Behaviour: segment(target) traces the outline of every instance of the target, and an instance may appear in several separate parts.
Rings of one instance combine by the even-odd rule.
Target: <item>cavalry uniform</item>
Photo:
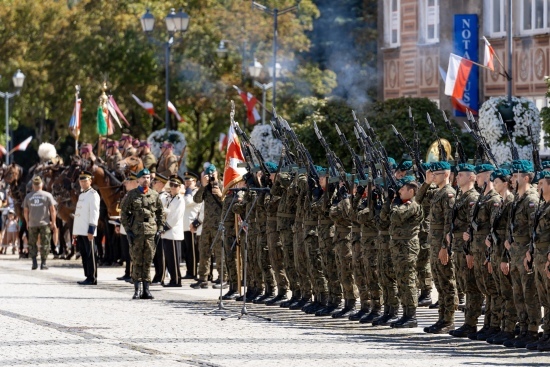
[[[158,162],[158,166],[156,167],[156,171],[168,177],[177,174],[178,168],[178,160],[175,154],[169,154],[167,155],[163,155]]]
[[[149,169],[151,173],[155,173],[157,168],[157,160],[153,153],[149,152],[141,156],[142,164],[143,162],[143,167]]]
[[[121,154],[117,149],[115,152],[115,153],[106,158],[106,163],[107,167],[111,172],[116,171],[118,163],[119,162],[123,159],[122,155]]]

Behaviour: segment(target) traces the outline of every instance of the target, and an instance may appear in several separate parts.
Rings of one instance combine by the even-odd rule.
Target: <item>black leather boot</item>
[[[288,301],[280,303],[280,307],[284,308],[288,308],[289,307],[296,302],[298,302],[301,298],[301,293],[298,289],[297,291],[292,291],[292,296]]]
[[[252,289],[251,293],[249,297],[246,297],[246,303],[252,303],[254,299],[255,299],[263,293],[263,290],[259,288],[252,288]]]
[[[418,326],[416,315],[416,308],[408,307],[407,307],[403,317],[391,327],[396,328],[413,328]]]
[[[354,299],[348,299],[350,300],[345,300],[344,306],[345,307],[340,310],[333,313],[332,316],[334,318],[346,318],[350,316],[355,313],[356,308],[355,307],[356,300]]]
[[[41,262],[40,269],[43,270],[48,270],[48,266],[46,264],[46,259],[42,259]]]
[[[431,290],[422,290],[418,300],[418,307],[427,307],[431,305],[432,301],[431,294]]]
[[[230,285],[230,287],[228,291],[223,295],[222,296],[222,300],[233,300],[237,298],[238,296],[238,294],[236,290],[236,286],[234,285]]]
[[[150,293],[149,288],[149,282],[144,281],[143,284],[143,291],[141,295],[141,299],[154,299],[153,295]]]
[[[292,310],[301,310],[309,301],[310,303],[310,298],[308,297],[302,297],[301,299],[294,303],[289,306],[289,309]]]
[[[265,305],[268,306],[279,306],[284,302],[288,301],[287,292],[286,290],[279,292],[277,296],[274,298],[265,302]]]
[[[257,297],[256,296],[252,302],[255,304],[261,304],[265,303],[266,299],[270,298],[274,298],[275,296],[273,288],[268,285],[267,284],[265,290],[261,295],[260,293]]]
[[[464,338],[467,337],[472,334],[477,332],[477,327],[466,324],[463,324],[462,326],[454,330],[449,331],[449,335],[460,338]]]
[[[134,281],[135,292],[132,298],[133,299],[140,299],[142,294],[141,283],[142,282],[137,281],[135,283]]]
[[[370,307],[368,302],[363,302],[360,309],[354,314],[349,316],[348,319],[351,321],[358,321],[370,313]]]
[[[315,313],[315,316],[331,316],[334,311],[338,309],[340,305],[338,304],[342,301],[337,302],[339,303],[331,302],[330,302],[323,308],[322,308]]]
[[[34,257],[32,257],[32,268],[30,269],[35,270],[38,268],[37,260],[36,256]]]
[[[388,325],[393,328],[396,325],[404,322],[407,318],[407,307],[405,306],[403,306],[403,312],[401,317],[395,321],[392,322]]]
[[[371,312],[364,316],[359,320],[359,323],[371,323],[376,319],[382,316],[382,313],[380,308],[378,307],[376,307],[372,309]]]
[[[374,326],[388,326],[393,322],[397,321],[399,319],[398,314],[398,308],[388,306],[388,311],[387,315],[386,313],[378,319],[374,320],[372,324]]]

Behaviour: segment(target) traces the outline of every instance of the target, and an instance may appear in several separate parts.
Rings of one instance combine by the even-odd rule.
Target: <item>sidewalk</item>
[[[253,318],[221,320],[219,315],[204,316],[204,312],[215,308],[219,289],[192,290],[187,280],[183,288],[152,287],[153,301],[131,300],[134,286],[114,279],[124,273],[122,267],[99,268],[98,286],[79,287],[75,282],[84,279],[80,261],[50,260],[48,271],[30,270],[30,260],[20,260],[11,255],[1,255],[0,260],[0,321],[3,341],[0,345],[0,366],[279,366],[427,366],[458,366],[467,364],[531,366],[549,364],[550,355],[523,349],[517,350],[441,335],[430,335],[422,332],[422,328],[436,321],[437,311],[423,308],[419,311],[420,327],[406,330],[364,326],[356,322],[317,317],[279,308],[246,304],[249,312],[272,318],[272,322],[259,321]],[[242,305],[229,300],[225,305],[238,313]],[[462,323],[463,314],[458,312],[457,327]]]

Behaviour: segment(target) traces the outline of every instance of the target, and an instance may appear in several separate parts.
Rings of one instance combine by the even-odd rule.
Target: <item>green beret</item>
[[[149,175],[151,174],[149,170],[150,169],[145,168],[143,169],[137,173],[136,177],[139,178],[140,178],[145,175]]]
[[[503,169],[511,171],[513,168],[511,163],[509,162],[505,162],[500,165],[500,169]]]
[[[426,171],[432,170],[431,169],[431,163],[427,162],[423,162],[425,163],[421,163],[421,167]]]
[[[388,162],[393,170],[394,169],[397,167],[395,159],[391,158],[393,157],[388,157]]]
[[[277,172],[278,168],[278,165],[276,163],[269,161],[268,161],[264,163],[268,169],[270,173],[274,173]]]
[[[473,172],[474,174],[476,168],[474,165],[466,163],[462,164],[458,164],[457,167],[457,172]]]
[[[477,174],[482,173],[484,172],[495,171],[496,168],[492,165],[491,164],[483,163],[484,164],[480,164],[475,167],[475,173]]]
[[[542,179],[550,179],[550,171],[540,171],[542,172],[538,172],[537,175],[539,180]]]
[[[513,173],[529,173],[534,172],[534,168],[532,163],[528,160],[515,160],[512,162],[513,168]]]
[[[413,176],[409,176],[411,175],[407,176],[406,176],[398,180],[400,182],[400,186],[411,183],[416,182],[416,178]]]
[[[402,161],[397,168],[398,170],[403,171],[407,171],[412,169],[413,165],[412,161],[408,160],[404,161]]]
[[[431,171],[433,172],[438,171],[449,170],[451,169],[451,165],[446,161],[437,161],[431,163]]]
[[[326,168],[319,166],[315,165],[316,172],[317,172],[319,176],[323,176],[327,174],[328,170]]]
[[[497,169],[499,170],[495,170],[491,175],[490,180],[493,181],[497,178],[501,179],[503,181],[507,181],[507,179],[510,175],[511,177],[511,172],[507,169]]]
[[[205,170],[205,174],[208,174],[209,175],[216,171],[216,168],[214,164],[210,164]]]
[[[542,167],[543,169],[550,168],[550,161],[543,161],[542,163]]]

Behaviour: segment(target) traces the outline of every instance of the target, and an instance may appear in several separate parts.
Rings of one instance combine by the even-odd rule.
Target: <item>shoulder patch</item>
[[[451,198],[455,196],[453,195],[455,194],[451,193],[446,194],[448,195],[448,198]]]
[[[529,202],[529,207],[533,208],[533,206],[534,208],[536,204],[533,202]]]

